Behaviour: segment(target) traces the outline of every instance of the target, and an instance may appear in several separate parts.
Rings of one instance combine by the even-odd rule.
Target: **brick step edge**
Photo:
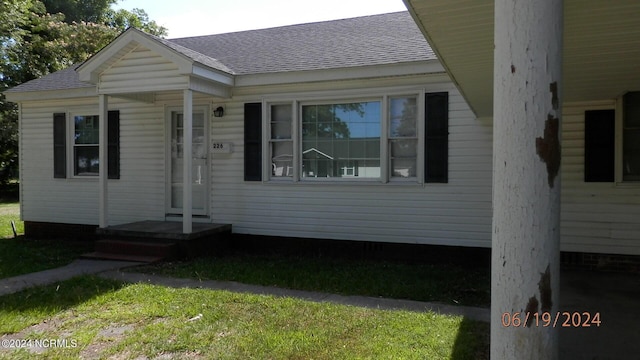
[[[124,254],[127,255],[153,256],[158,257],[170,257],[174,255],[178,248],[176,243],[161,243],[139,242],[116,240],[100,240],[95,243],[95,251],[99,253]]]
[[[91,253],[84,254],[80,257],[86,259],[109,260],[115,260],[146,263],[150,264],[158,262],[163,260],[163,257],[125,254],[106,253],[100,252],[93,252]]]

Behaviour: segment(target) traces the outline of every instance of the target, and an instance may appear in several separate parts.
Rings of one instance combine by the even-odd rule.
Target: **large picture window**
[[[376,181],[384,183],[448,183],[448,92],[423,93],[419,91],[411,91],[361,99],[311,100],[282,99],[275,102],[245,103],[245,181],[252,181],[311,182]]]
[[[73,117],[74,125],[73,154],[73,168],[75,176],[99,176],[99,117],[96,115],[76,115]]]
[[[380,132],[381,110],[380,102],[372,102],[361,102],[311,105],[303,105],[301,109],[302,135],[302,178],[380,178]]]

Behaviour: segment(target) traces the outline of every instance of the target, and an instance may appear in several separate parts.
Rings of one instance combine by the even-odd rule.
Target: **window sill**
[[[640,181],[627,181],[623,182],[616,182],[615,185],[616,188],[623,188],[621,189],[630,188],[635,189],[640,188]]]
[[[261,182],[264,184],[278,186],[286,185],[291,186],[320,186],[324,185],[331,186],[403,186],[423,187],[425,184],[410,180],[403,180],[401,181],[395,180],[384,183],[378,179],[366,180],[353,180],[347,179],[341,180],[337,179],[333,180],[308,180],[302,179],[298,181],[294,181],[291,179],[285,180],[271,179]]]

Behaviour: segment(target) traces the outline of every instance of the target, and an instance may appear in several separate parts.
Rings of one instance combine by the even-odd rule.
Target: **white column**
[[[192,232],[192,157],[192,139],[193,117],[193,95],[192,90],[184,90],[183,97],[183,133],[184,138],[183,143],[183,233],[187,234]]]
[[[104,228],[108,226],[108,125],[108,96],[102,93],[99,97],[99,227]]]
[[[493,172],[493,215],[491,314],[491,359],[558,359],[558,329],[551,324],[545,328],[541,314],[549,312],[552,322],[558,310],[559,288],[560,175],[560,118],[561,108],[563,0],[495,0],[495,14]]]

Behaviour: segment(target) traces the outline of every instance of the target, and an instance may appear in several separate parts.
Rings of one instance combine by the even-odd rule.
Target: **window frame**
[[[319,96],[304,94],[297,94],[286,97],[263,98],[262,103],[263,118],[262,139],[263,183],[330,184],[398,184],[421,185],[426,184],[424,177],[425,171],[425,94],[432,92],[449,92],[449,89],[429,89],[405,88],[357,96],[352,92]],[[302,177],[302,115],[302,107],[308,105],[324,105],[354,103],[362,102],[380,102],[380,176],[376,178],[345,177],[317,178]],[[391,176],[390,129],[390,99],[400,97],[415,97],[417,109],[416,114],[417,149],[415,177],[397,177]],[[271,144],[271,105],[291,104],[292,114],[292,133],[291,140],[293,144],[293,176],[287,177],[272,177]]]
[[[263,157],[267,158],[262,160],[265,164],[265,175],[263,178],[273,181],[289,181],[295,178],[298,171],[296,169],[296,149],[295,147],[297,132],[295,128],[296,121],[295,112],[296,101],[291,101],[289,102],[272,102],[263,107],[266,114],[263,114],[265,128],[263,132],[265,138],[262,142],[266,145],[263,151]],[[291,143],[292,153],[292,157],[291,161],[292,171],[291,176],[288,175],[278,176],[273,175],[274,170],[272,144],[276,143]],[[272,125],[274,121],[272,118],[272,106],[290,106],[291,115],[290,132],[290,138],[272,138]],[[287,175],[289,173],[287,168],[286,173]]]
[[[624,152],[623,148],[624,136],[624,124],[623,109],[624,107],[623,94],[615,99],[587,105],[581,108],[583,139],[584,137],[586,117],[585,114],[588,111],[611,110],[615,112],[614,118],[615,122],[614,137],[614,156],[615,160],[614,167],[614,180],[607,182],[601,182],[585,181],[584,176],[586,163],[583,155],[582,160],[582,175],[581,183],[583,184],[600,186],[608,184],[611,186],[622,188],[635,188],[640,187],[640,180],[624,180],[623,172],[624,160]],[[586,142],[582,141],[583,150],[586,151]]]
[[[100,129],[99,122],[103,121],[94,109],[90,108],[79,108],[67,112],[67,130],[66,128],[67,136],[67,178],[76,179],[99,179],[99,172],[87,174],[76,174],[76,156],[75,151],[77,146],[82,147],[97,147],[99,152],[99,138],[100,136],[99,131]],[[75,120],[76,116],[95,117],[98,119],[98,143],[94,144],[76,144],[75,139]]]
[[[374,102],[380,102],[380,120],[379,129],[381,133],[380,138],[380,142],[382,142],[383,136],[381,127],[383,127],[384,117],[383,113],[384,109],[381,98],[371,97],[365,97],[361,98],[353,97],[345,97],[336,99],[303,101],[297,102],[297,106],[295,110],[298,114],[298,120],[296,126],[298,130],[298,137],[294,139],[294,147],[298,154],[297,161],[294,168],[297,168],[299,173],[302,173],[303,160],[302,151],[303,153],[302,128],[302,106],[326,105],[347,104]],[[305,182],[318,182],[322,183],[335,182],[352,182],[356,183],[367,182],[379,182],[382,176],[382,163],[384,162],[382,147],[379,153],[380,169],[381,176],[376,178],[369,177],[367,178],[360,178],[355,176],[351,177],[300,177],[296,181]]]
[[[616,162],[617,169],[616,170],[616,179],[618,183],[637,185],[640,185],[640,174],[633,175],[638,178],[632,179],[625,179],[624,168],[625,155],[624,146],[625,130],[636,131],[636,132],[640,131],[640,126],[629,128],[627,128],[625,123],[626,117],[626,105],[624,99],[627,94],[632,93],[639,93],[636,96],[640,97],[640,91],[629,91],[619,97],[616,106],[616,124],[618,131],[616,131],[616,140],[619,145],[615,148],[618,154],[618,159]],[[640,157],[640,154],[635,155]],[[636,105],[640,107],[640,104]]]
[[[387,107],[386,131],[385,135],[387,148],[386,152],[388,159],[386,162],[387,167],[386,174],[386,180],[389,182],[406,182],[424,184],[424,163],[425,141],[425,105],[424,107],[425,91],[417,93],[412,93],[392,94],[385,96],[385,103]],[[417,142],[416,149],[416,167],[415,176],[407,177],[392,176],[391,155],[392,155],[391,144],[392,140],[407,138],[408,137],[393,137],[389,135],[391,124],[391,109],[390,102],[392,98],[415,97],[416,101],[416,134],[415,138]]]

